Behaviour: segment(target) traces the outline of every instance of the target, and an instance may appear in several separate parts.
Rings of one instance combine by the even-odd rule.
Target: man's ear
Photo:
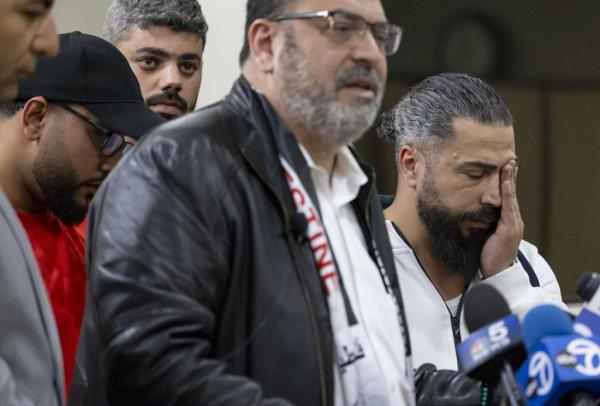
[[[36,96],[26,102],[23,108],[21,119],[21,123],[23,128],[23,135],[29,140],[33,141],[39,139],[44,125],[46,121],[49,105],[48,101],[44,98],[40,96]]]
[[[420,170],[420,166],[425,163],[421,161],[425,160],[423,156],[413,145],[403,145],[398,154],[398,176],[404,179],[404,181],[411,189],[416,189],[418,177]]]
[[[265,19],[256,19],[251,25],[247,34],[250,51],[250,58],[252,58],[257,67],[264,73],[272,73],[274,68],[274,52],[273,48],[275,36],[277,32],[277,24],[274,23]]]

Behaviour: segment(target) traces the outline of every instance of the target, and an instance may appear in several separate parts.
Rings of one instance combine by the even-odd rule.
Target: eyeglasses
[[[386,55],[393,55],[398,49],[402,35],[402,29],[398,26],[387,22],[369,23],[360,16],[350,13],[342,11],[325,11],[295,13],[276,16],[268,19],[274,22],[297,19],[315,19],[319,18],[328,20],[328,35],[335,41],[339,43],[345,43],[355,45],[357,41],[364,37],[365,33],[369,29],[380,48],[384,51]]]
[[[133,144],[125,141],[125,136],[110,129],[104,128],[99,125],[84,115],[65,104],[59,103],[52,103],[56,106],[72,114],[84,122],[88,124],[101,134],[103,141],[100,149],[102,156],[109,157],[113,155],[124,145],[123,155],[124,155]]]

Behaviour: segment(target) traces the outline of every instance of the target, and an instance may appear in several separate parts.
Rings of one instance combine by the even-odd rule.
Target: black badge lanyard
[[[391,222],[394,229],[398,235],[408,246],[412,251],[421,269],[432,285],[442,300],[447,310],[450,317],[452,327],[452,331],[455,343],[458,344],[462,342],[460,330],[460,322],[462,310],[464,305],[465,295],[470,285],[470,281],[466,283],[463,289],[456,313],[456,315],[453,315],[448,306],[445,300],[444,301],[435,285],[425,270],[415,251],[410,244],[404,235],[395,223]]]

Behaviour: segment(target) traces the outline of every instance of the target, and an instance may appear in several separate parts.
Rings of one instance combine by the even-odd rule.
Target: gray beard
[[[310,71],[306,60],[300,52],[291,36],[286,33],[286,46],[280,60],[282,68],[279,79],[282,84],[281,101],[283,108],[294,123],[302,128],[332,150],[336,150],[343,146],[348,145],[358,140],[371,126],[375,120],[380,107],[383,94],[381,81],[373,69],[362,65],[357,65],[340,72],[334,80],[333,90],[327,89],[320,85]],[[377,98],[373,99],[358,98],[345,105],[337,101],[336,90],[349,80],[357,76],[370,77],[374,83],[378,84]]]

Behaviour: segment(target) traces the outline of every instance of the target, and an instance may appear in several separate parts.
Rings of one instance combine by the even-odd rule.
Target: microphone
[[[479,283],[467,292],[465,300],[465,322],[470,333],[469,338],[457,345],[457,352],[460,371],[475,379],[479,380],[501,390],[504,396],[510,405],[526,405],[514,376],[513,368],[519,365],[527,358],[522,342],[520,325],[517,317],[511,314],[508,304],[501,294],[493,287],[484,283]]]
[[[585,272],[580,278],[577,284],[576,292],[584,301],[588,302],[592,300],[596,294],[600,285],[600,274],[593,272]]]
[[[299,213],[294,213],[290,215],[290,229],[291,233],[295,236],[296,240],[299,242],[303,241],[306,237],[306,233],[308,228],[308,222],[303,214]]]
[[[587,338],[576,334],[571,324],[569,316],[561,309],[553,305],[541,305],[534,308],[527,313],[523,321],[523,338],[529,354],[528,359],[517,372],[517,379],[524,392],[530,406],[545,405],[573,405],[580,406],[595,405],[595,397],[600,396],[600,338],[596,337]]]
[[[600,288],[600,273],[585,272],[580,278],[577,284],[576,291],[577,295],[586,302],[574,322],[574,328],[576,332],[586,337],[595,336],[600,337]]]

